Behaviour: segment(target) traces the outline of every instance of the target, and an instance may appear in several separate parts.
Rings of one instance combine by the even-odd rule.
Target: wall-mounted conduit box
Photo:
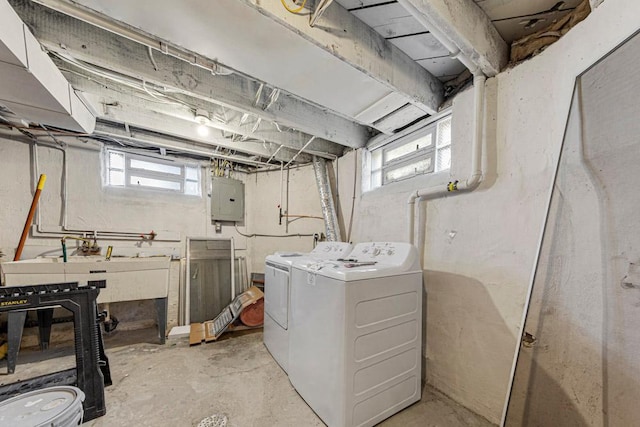
[[[212,177],[211,211],[212,221],[226,221],[241,222],[244,218],[244,183],[238,180],[221,177]]]

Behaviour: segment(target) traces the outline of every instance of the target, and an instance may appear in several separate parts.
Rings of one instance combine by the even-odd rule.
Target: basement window
[[[451,165],[451,116],[450,114],[433,122],[416,132],[384,144],[371,150],[369,157],[370,179],[369,189],[374,189],[398,181],[420,175],[441,172],[449,169]]]
[[[106,150],[105,163],[105,181],[107,186],[116,187],[163,191],[195,196],[201,196],[200,173],[200,165],[174,160],[166,160],[115,150]]]

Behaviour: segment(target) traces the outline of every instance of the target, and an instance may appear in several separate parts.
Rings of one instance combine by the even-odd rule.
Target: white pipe
[[[282,206],[283,199],[283,195],[284,175],[284,162],[281,162],[280,173],[280,192],[279,209],[279,213],[283,213],[282,212],[283,204]]]
[[[190,286],[191,280],[190,257],[190,250],[189,252],[191,238],[187,237],[185,244],[185,273],[184,296],[184,325],[189,325],[191,321],[190,316]]]
[[[311,143],[315,140],[316,136],[312,136],[308,141],[293,157],[285,166],[286,167],[288,167]]]
[[[272,159],[276,158],[275,157],[283,147],[283,145],[280,145],[277,149],[266,162],[266,163],[270,163]]]
[[[414,243],[415,214],[416,200],[431,199],[441,197],[450,194],[458,194],[457,192],[461,191],[465,192],[472,191],[477,188],[481,181],[482,175],[482,152],[484,117],[484,93],[486,77],[481,73],[474,75],[474,115],[473,124],[474,130],[472,140],[471,171],[469,176],[466,180],[462,181],[455,180],[446,186],[435,186],[417,190],[411,193],[408,200],[407,217],[407,239],[410,243]]]
[[[230,238],[231,248],[231,263],[232,267],[231,272],[232,299],[235,299],[236,295],[236,281],[237,281],[235,268],[236,268],[235,246],[235,242],[233,237]]]
[[[289,196],[290,172],[288,166],[287,169],[287,177],[285,194],[286,198],[286,208],[284,211],[288,216],[289,210]],[[285,234],[289,234],[289,218],[287,215],[285,218]]]
[[[68,170],[67,153],[65,148],[52,144],[44,144],[47,148],[60,150],[63,154],[63,178],[61,202],[62,206],[62,232],[67,231],[67,182]],[[40,143],[32,139],[33,149],[33,164],[35,176],[39,176],[40,174],[38,146]],[[42,226],[42,217],[40,208],[38,205],[36,217],[36,230],[40,233],[44,233]]]
[[[38,148],[38,144],[34,141],[32,141],[32,154],[33,162],[32,160],[33,176],[35,177],[39,177],[39,171]],[[37,230],[40,228],[41,218],[41,211],[40,204],[38,204],[36,214],[36,218],[35,218]]]
[[[180,259],[179,281],[178,304],[178,321],[180,326],[186,325],[185,310],[186,306],[185,297],[186,290],[185,289],[186,275],[187,274],[186,261],[184,257]]]
[[[482,74],[478,74],[474,76],[474,132],[472,144],[472,168],[471,175],[468,179],[457,185],[457,190],[462,191],[473,191],[480,184],[482,177],[482,150],[484,123],[484,96],[486,77]]]
[[[469,178],[462,182],[456,181],[451,182],[444,188],[440,186],[426,188],[412,193],[409,198],[407,212],[407,239],[410,243],[414,243],[415,216],[416,200],[428,199],[441,197],[453,191],[473,191],[480,183],[482,176],[482,152],[484,112],[484,89],[486,78],[482,73],[479,66],[461,52],[460,48],[433,23],[427,16],[414,6],[410,0],[398,0],[398,3],[402,6],[432,34],[443,46],[449,50],[451,57],[458,60],[469,69],[474,76],[474,132],[472,142],[472,169]]]
[[[88,232],[87,230],[73,229],[68,227],[67,221],[68,215],[68,167],[67,152],[66,148],[54,144],[32,140],[33,154],[33,162],[34,176],[40,176],[39,156],[38,147],[41,144],[47,148],[59,150],[63,153],[63,165],[62,192],[61,201],[63,214],[61,231],[52,231],[44,230],[42,223],[42,218],[40,206],[38,206],[35,220],[36,230],[38,234],[45,235],[49,235],[57,237],[63,235],[75,235]],[[120,232],[93,230],[94,237],[101,237],[116,240],[139,240],[141,233],[129,232]],[[162,240],[158,239],[157,241],[180,241],[178,240]]]
[[[67,231],[68,217],[68,164],[67,153],[66,149],[63,149],[63,178],[62,201],[63,214],[62,217],[62,229]]]

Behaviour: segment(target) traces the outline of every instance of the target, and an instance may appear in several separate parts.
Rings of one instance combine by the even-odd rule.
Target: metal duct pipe
[[[325,159],[315,156],[314,155],[312,161],[317,185],[320,197],[322,212],[325,222],[327,241],[342,241],[337,215],[334,203],[330,184],[328,174],[327,164]]]

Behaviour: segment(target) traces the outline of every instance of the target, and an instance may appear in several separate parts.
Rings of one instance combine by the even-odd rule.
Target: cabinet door
[[[244,184],[240,181],[232,179],[219,177],[213,177],[212,182],[211,209],[212,220],[217,221],[230,221],[241,222],[244,218]]]

